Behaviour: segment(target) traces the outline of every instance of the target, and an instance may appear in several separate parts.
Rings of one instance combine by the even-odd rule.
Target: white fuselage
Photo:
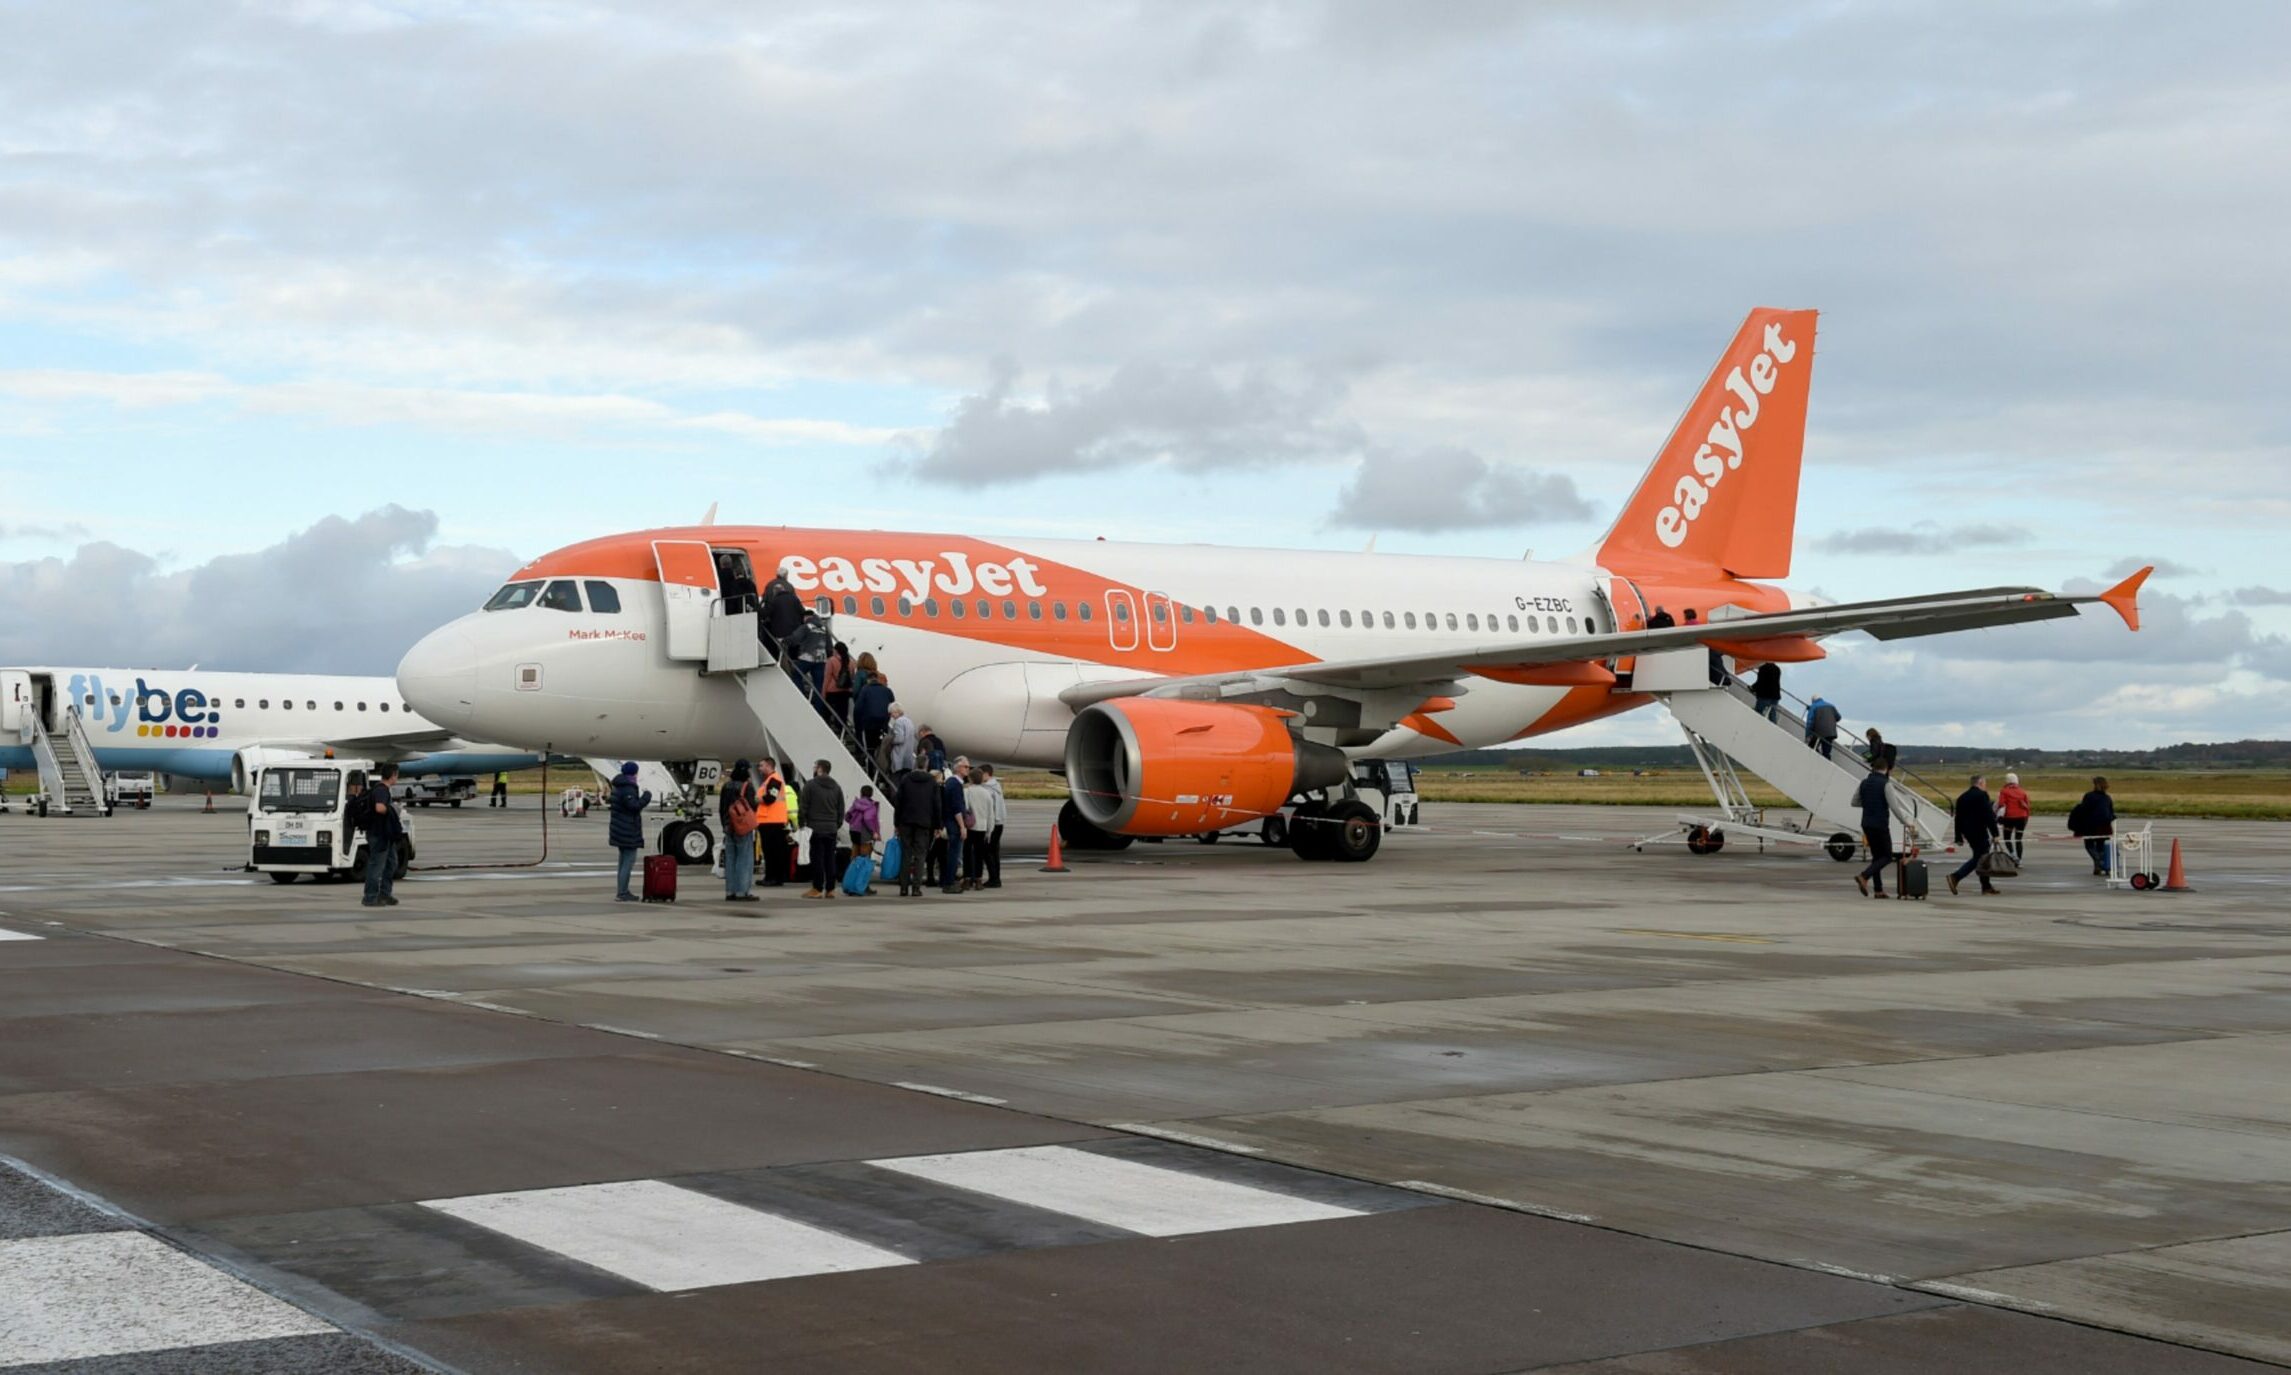
[[[234,763],[247,750],[319,756],[335,742],[409,740],[399,757],[407,773],[478,773],[527,767],[539,760],[527,752],[445,738],[440,728],[408,706],[391,678],[58,666],[0,667],[0,769],[32,769],[35,763],[27,728],[34,713],[52,734],[63,730],[66,708],[77,710],[104,771],[144,770],[219,784],[232,780]]]
[[[906,712],[964,754],[1033,766],[1057,766],[1073,712],[1057,694],[1082,682],[1360,659],[1612,630],[1606,574],[1589,566],[1504,560],[1021,540],[984,545],[966,538],[852,532],[705,528],[647,533],[560,551],[519,572],[513,580],[608,585],[618,610],[598,614],[593,596],[469,614],[427,637],[401,664],[399,682],[408,700],[455,730],[560,753],[667,760],[755,756],[767,745],[737,681],[668,657],[664,587],[627,542],[684,539],[749,550],[762,577],[784,566],[807,603],[832,598],[834,635],[856,655],[872,654]],[[1390,758],[1493,745],[1643,702],[1622,696],[1591,709],[1557,711],[1575,690],[1471,680],[1437,716],[1435,733],[1399,726],[1353,752]]]

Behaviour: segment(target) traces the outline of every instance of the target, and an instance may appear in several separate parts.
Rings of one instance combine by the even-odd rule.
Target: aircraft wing
[[[321,747],[338,757],[369,758],[381,761],[464,748],[470,743],[445,730],[433,729],[329,740]]]
[[[1509,682],[1586,685],[1600,681],[1602,660],[1707,645],[1746,659],[1818,657],[1818,652],[1794,652],[1816,637],[1858,629],[1884,641],[2065,617],[2094,602],[2106,603],[2137,630],[2136,593],[2151,570],[2145,568],[2103,594],[2060,595],[2037,588],[1993,588],[1744,615],[1705,624],[1533,640],[1505,640],[1420,654],[1300,664],[1193,677],[1123,679],[1083,683],[1060,694],[1074,708],[1119,697],[1143,695],[1218,700],[1245,700],[1253,694],[1302,687],[1367,694],[1422,689],[1426,694],[1474,676]]]

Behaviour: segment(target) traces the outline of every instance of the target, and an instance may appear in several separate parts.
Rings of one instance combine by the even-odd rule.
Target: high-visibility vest
[[[758,788],[757,814],[760,825],[771,825],[786,826],[789,821],[788,794],[785,785],[775,771],[765,775]],[[773,783],[781,783],[779,798],[775,801],[765,802],[763,798]]]

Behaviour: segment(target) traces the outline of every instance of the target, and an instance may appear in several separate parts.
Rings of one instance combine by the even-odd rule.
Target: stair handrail
[[[24,729],[28,734],[43,793],[54,792],[54,801],[68,811],[71,804],[54,741],[39,711],[35,708],[24,713],[27,723]]]
[[[1908,767],[1897,762],[1891,774],[1895,781],[1922,802],[1939,807],[1946,813],[1951,809],[1946,792]],[[1868,760],[1849,744],[1842,753],[1833,749],[1832,759],[1846,761],[1850,771],[1866,775],[1870,767]],[[1784,701],[1795,705],[1800,710],[1789,715],[1802,734],[1805,727],[1804,712],[1811,709],[1811,702],[1783,688],[1781,692]],[[1840,711],[1841,739],[1866,741],[1866,736],[1857,736],[1847,730],[1848,720]],[[1734,683],[1742,686],[1742,680],[1735,678]]]

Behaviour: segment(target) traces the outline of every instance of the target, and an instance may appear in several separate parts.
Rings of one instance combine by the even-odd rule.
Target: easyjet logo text
[[[1761,414],[1761,398],[1773,391],[1780,365],[1790,363],[1798,353],[1797,342],[1784,339],[1778,321],[1765,327],[1762,350],[1745,365],[1733,368],[1722,385],[1739,405],[1721,401],[1718,416],[1693,460],[1694,472],[1678,477],[1672,501],[1655,514],[1655,533],[1662,544],[1673,549],[1681,545],[1715,489],[1728,473],[1742,466],[1747,438]]]
[[[791,585],[800,591],[900,593],[918,601],[936,594],[960,598],[975,591],[992,597],[1047,595],[1047,588],[1035,577],[1040,565],[1020,556],[1004,562],[974,561],[966,552],[944,551],[934,558],[904,559],[785,556],[779,563]]]

